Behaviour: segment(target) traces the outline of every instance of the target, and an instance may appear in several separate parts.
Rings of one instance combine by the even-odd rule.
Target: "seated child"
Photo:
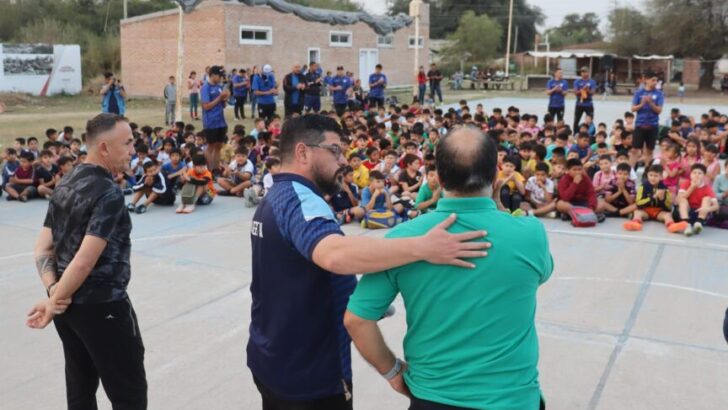
[[[631,166],[626,163],[622,163],[617,166],[616,177],[612,180],[604,191],[604,209],[613,216],[624,216],[635,211],[637,207],[635,203],[636,188],[635,184],[629,177]]]
[[[568,220],[570,211],[573,206],[587,207],[592,209],[597,215],[600,222],[604,221],[604,215],[602,214],[604,206],[603,200],[598,199],[591,180],[584,172],[583,165],[579,159],[569,159],[566,165],[567,171],[560,179],[558,185],[559,199],[556,205],[557,211],[562,214],[562,219]]]
[[[134,193],[132,197],[132,201],[127,205],[127,210],[139,214],[143,214],[152,203],[168,206],[174,205],[175,199],[175,195],[173,189],[167,186],[165,177],[159,171],[157,163],[149,162],[143,165],[144,169],[144,176],[137,181],[133,188]],[[146,196],[146,200],[142,205],[136,206],[142,196]]]
[[[56,176],[59,172],[58,166],[52,163],[52,153],[47,150],[40,151],[40,161],[35,170],[35,179],[34,184],[36,185],[39,195],[47,199],[48,199],[52,196],[54,188],[58,180]]]
[[[721,174],[716,177],[713,184],[713,188],[720,206],[728,206],[728,166],[725,167],[725,172]]]
[[[21,202],[26,202],[30,199],[34,198],[37,194],[37,190],[34,184],[35,174],[33,166],[34,157],[32,153],[26,151],[20,154],[19,165],[15,171],[10,177],[4,189],[8,194],[8,200],[18,200]]]
[[[274,182],[273,176],[279,173],[281,168],[281,160],[277,157],[269,156],[265,162],[265,168],[268,172],[264,175],[263,182],[263,189],[262,193],[264,197],[273,186]],[[353,179],[353,173],[352,176]]]
[[[528,208],[529,215],[555,217],[556,202],[554,199],[554,182],[548,177],[549,169],[548,165],[544,162],[540,162],[536,164],[534,176],[529,177],[525,187],[526,193],[526,202],[522,203]]]
[[[399,194],[400,200],[408,200],[414,203],[423,180],[422,179],[422,175],[419,171],[420,164],[420,160],[418,156],[414,154],[405,154],[403,160],[404,167],[398,176]]]
[[[369,176],[369,185],[362,190],[360,203],[366,212],[373,211],[383,212],[384,211],[393,210],[393,206],[389,194],[389,192],[384,185],[384,175],[378,171],[372,171]]]
[[[196,204],[203,205],[209,205],[213,200],[216,193],[213,182],[213,178],[211,173],[208,169],[204,155],[197,154],[192,158],[193,168],[188,171],[187,176],[187,181],[182,188],[180,193],[181,199],[181,204],[175,212],[180,213],[188,214],[193,212]]]
[[[350,222],[354,219],[359,220],[363,218],[365,214],[365,210],[359,206],[359,189],[353,182],[353,169],[349,166],[343,166],[337,173],[337,178],[339,181],[341,188],[339,192],[330,198],[330,202],[340,224],[344,224]]]
[[[642,230],[643,220],[656,220],[664,223],[665,227],[671,232],[683,232],[687,225],[685,222],[675,223],[672,217],[672,195],[662,181],[663,168],[660,164],[656,164],[647,169],[647,178],[637,190],[635,203],[638,209],[634,211],[632,220],[627,222],[623,225],[624,229],[631,231],[638,231]]]
[[[593,183],[595,191],[599,197],[603,197],[606,189],[609,185],[611,181],[615,179],[616,175],[612,167],[611,159],[609,155],[604,155],[599,158],[599,166],[600,170],[596,172],[593,179]]]
[[[415,208],[423,213],[437,209],[437,203],[442,196],[442,188],[439,183],[439,179],[435,165],[429,165],[426,169],[427,182],[421,185],[415,203]]]
[[[170,152],[170,161],[162,166],[161,171],[167,180],[166,185],[174,191],[178,190],[186,181],[186,175],[188,171],[188,167],[182,160],[182,152],[176,148]]]
[[[682,222],[688,222],[684,232],[687,237],[702,232],[705,221],[710,215],[710,214],[719,210],[719,204],[715,194],[711,186],[705,182],[706,166],[697,162],[691,166],[690,180],[681,181],[678,197],[679,214]]]
[[[516,171],[516,159],[510,156],[506,156],[503,160],[502,168],[499,172],[497,181],[495,187],[500,199],[502,206],[509,212],[519,216],[525,214],[521,208],[521,204],[524,199],[526,194],[524,177]]]
[[[248,149],[244,146],[239,146],[235,153],[235,157],[223,173],[223,178],[219,178],[217,182],[225,190],[218,193],[225,196],[230,195],[243,197],[244,190],[253,185],[253,177],[256,169],[248,157]]]
[[[353,173],[354,183],[361,189],[366,188],[369,184],[369,171],[362,163],[362,159],[357,153],[353,153],[348,156],[349,164],[353,168]]]

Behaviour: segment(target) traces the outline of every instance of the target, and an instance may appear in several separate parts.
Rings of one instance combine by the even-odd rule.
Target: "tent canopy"
[[[599,51],[553,51],[545,52],[537,51],[539,52],[530,51],[525,54],[538,58],[600,58],[606,55],[614,55],[612,54]]]

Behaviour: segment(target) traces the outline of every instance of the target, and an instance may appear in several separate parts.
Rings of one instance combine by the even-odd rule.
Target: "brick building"
[[[192,12],[184,16],[184,76],[193,70],[202,73],[207,65],[223,65],[228,69],[272,64],[279,82],[294,64],[306,64],[312,60],[320,62],[324,70],[334,72],[337,65],[342,65],[358,78],[367,78],[377,63],[382,64],[389,80],[390,87],[409,85],[414,83],[415,27],[412,23],[387,35],[379,35],[370,24],[363,22],[351,24],[333,25],[305,20],[294,14],[279,12],[268,6],[251,6],[235,1],[208,0],[203,2]],[[122,78],[130,96],[160,96],[169,76],[176,74],[177,50],[178,10],[170,10],[121,20],[121,42]],[[426,4],[421,8],[420,29],[420,65],[427,65],[429,45],[429,8]]]

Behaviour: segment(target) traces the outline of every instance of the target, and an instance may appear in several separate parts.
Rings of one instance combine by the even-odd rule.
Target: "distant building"
[[[382,64],[389,80],[390,87],[414,84],[415,79],[414,66],[415,27],[409,18],[402,16],[396,19],[385,17],[377,18],[367,17],[368,21],[398,22],[402,27],[386,35],[375,32],[375,25],[363,22],[336,25],[306,20],[293,13],[279,12],[268,6],[251,6],[235,1],[210,0],[201,3],[193,12],[185,15],[184,48],[185,56],[184,71],[185,77],[192,69],[202,75],[206,66],[223,65],[228,69],[250,67],[271,64],[280,80],[289,72],[294,64],[307,64],[311,61],[320,62],[324,70],[335,72],[336,66],[342,65],[366,83],[376,64]],[[176,73],[177,53],[178,10],[170,10],[121,20],[121,42],[122,78],[130,95],[141,96],[160,96],[168,77]],[[419,44],[421,65],[428,65],[430,43],[429,6],[424,4],[421,11]]]

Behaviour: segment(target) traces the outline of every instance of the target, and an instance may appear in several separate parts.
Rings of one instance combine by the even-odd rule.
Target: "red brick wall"
[[[249,7],[238,2],[222,3],[212,1],[201,5],[195,12],[185,15],[185,77],[192,70],[202,73],[206,65],[223,64],[229,69],[256,65],[271,64],[280,79],[296,64],[305,63],[309,47],[320,48],[323,69],[334,71],[337,65],[343,65],[358,77],[359,65],[359,50],[364,48],[379,49],[379,60],[392,86],[410,84],[414,82],[414,49],[408,47],[408,35],[414,35],[414,24],[396,32],[392,48],[377,48],[377,34],[365,23],[343,26],[333,26],[325,24],[308,22],[290,14],[279,13],[269,7]],[[122,76],[129,94],[135,96],[160,96],[169,76],[176,73],[178,13],[163,12],[147,17],[129,19],[121,23]],[[239,45],[239,25],[271,26],[273,30],[273,45]],[[352,47],[329,47],[329,31],[347,31],[352,33]],[[420,34],[425,40],[424,48],[420,49],[420,64],[428,65],[429,35],[429,23],[426,16],[420,24]]]
[[[699,85],[700,75],[700,60],[696,59],[685,59],[683,63],[683,83],[691,85]]]

